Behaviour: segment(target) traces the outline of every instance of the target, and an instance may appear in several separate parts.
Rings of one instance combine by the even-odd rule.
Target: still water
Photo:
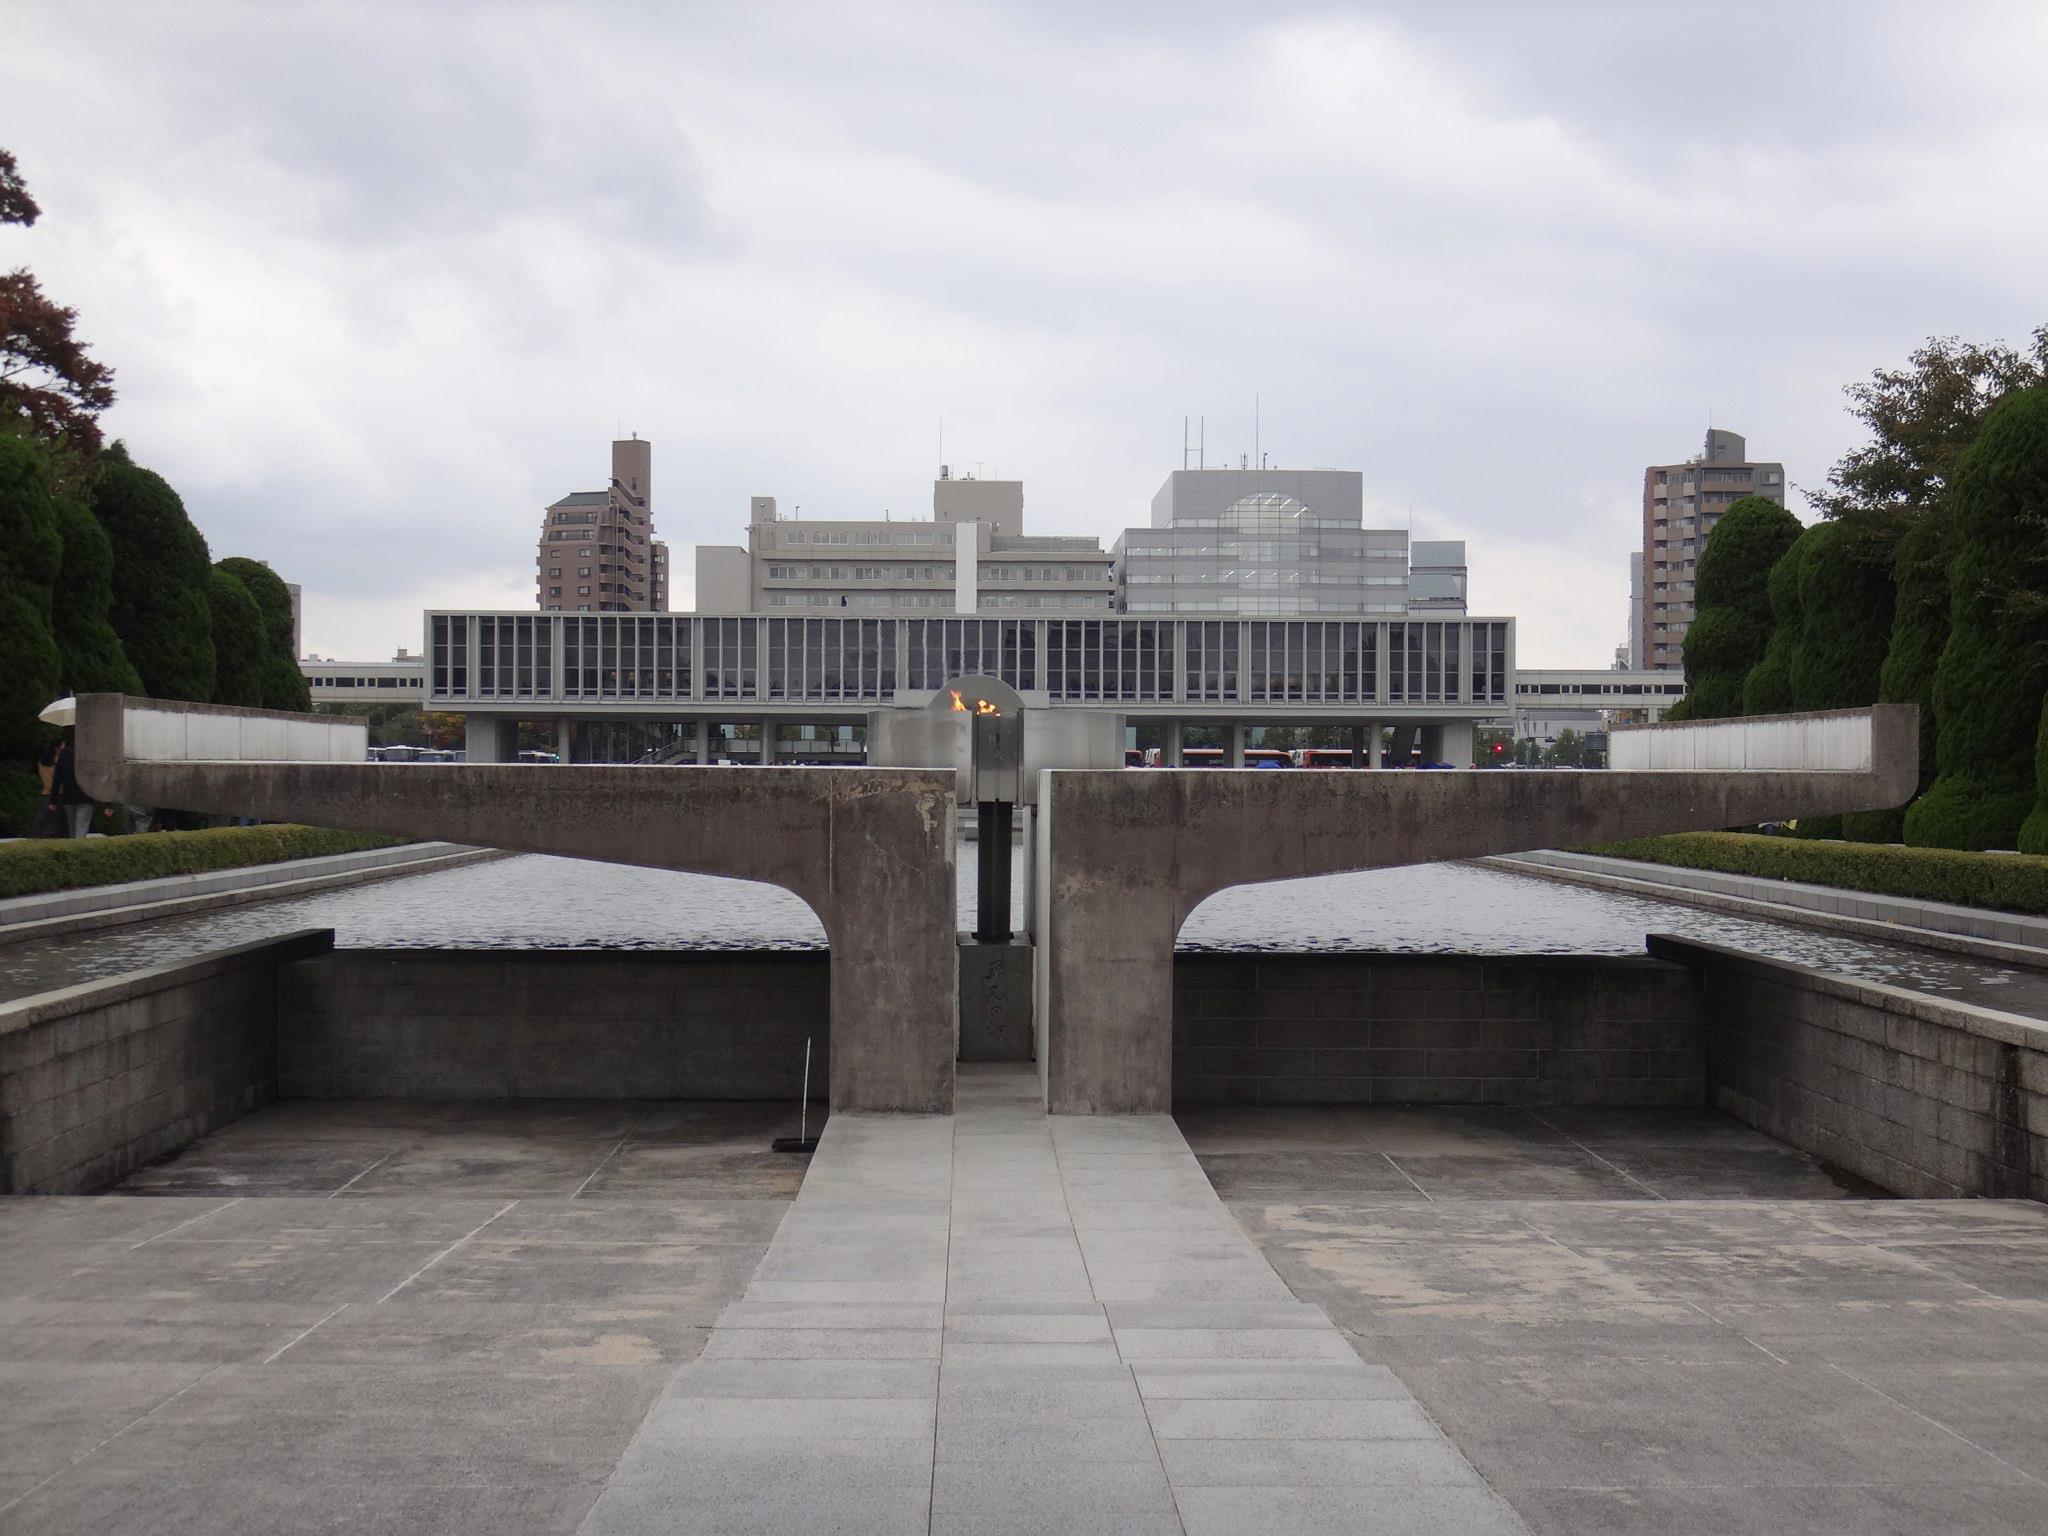
[[[0,946],[0,997],[17,997],[301,928],[332,927],[343,947],[655,949],[822,948],[824,932],[807,905],[782,889],[750,882],[541,856],[517,857],[51,942]],[[1967,959],[1459,864],[1438,864],[1234,888],[1208,900],[1192,915],[1179,938],[1182,949],[1523,953],[1641,953],[1646,932],[1667,932],[2037,1017],[2048,1017],[2048,978]],[[958,893],[963,928],[972,926],[974,871],[971,845],[963,847]]]

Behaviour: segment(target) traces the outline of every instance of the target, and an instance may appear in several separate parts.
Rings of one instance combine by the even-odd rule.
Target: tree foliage
[[[1792,660],[1790,676],[1793,707],[1802,710],[1862,708],[1876,702],[1892,627],[1895,593],[1892,565],[1894,545],[1885,528],[1869,519],[1856,517],[1820,524],[1801,537],[1808,550],[1797,570],[1802,641]]]
[[[99,447],[100,435],[95,417],[114,402],[113,370],[93,359],[75,332],[77,311],[51,301],[26,267],[0,274],[0,412],[25,418],[39,435],[64,438],[90,450]],[[0,225],[34,225],[41,210],[23,183],[14,155],[0,149]]]
[[[211,702],[246,707],[261,707],[269,645],[263,612],[240,578],[217,565],[209,570],[206,594],[216,666]]]
[[[19,433],[0,431],[0,758],[31,759],[51,734],[35,717],[59,692],[61,667],[53,625],[54,590],[63,554],[46,464],[34,443]]]
[[[1970,446],[1986,413],[2007,394],[2048,383],[2048,324],[2036,329],[2024,351],[1999,342],[1985,347],[1953,337],[1933,337],[1911,354],[1906,368],[1876,370],[1868,382],[1847,386],[1851,412],[1869,427],[1872,441],[1846,455],[1831,471],[1826,491],[1807,494],[1824,519],[1863,513],[1911,521],[1938,508],[1963,452]]]
[[[1796,709],[1792,680],[1793,660],[1804,634],[1801,573],[1813,550],[1813,538],[1818,528],[1805,529],[1770,568],[1765,581],[1773,625],[1764,653],[1743,682],[1743,713],[1751,715],[1781,713]]]
[[[2048,697],[2044,697],[2043,708],[2035,739],[2035,798],[2033,806],[2020,829],[2017,846],[2024,853],[2037,855],[2048,854]]]
[[[1975,441],[1957,463],[1952,489],[1956,536],[1950,568],[1950,628],[1935,674],[1933,697],[1938,723],[1939,776],[1904,818],[1907,841],[1922,846],[1974,849],[2013,848],[2035,801],[2035,742],[2048,681],[2048,450],[2048,386],[2011,394],[1987,415]]]
[[[1696,587],[1696,615],[1684,640],[1687,695],[1666,717],[1673,719],[1713,719],[1742,714],[1744,681],[1764,654],[1772,628],[1767,582],[1769,570],[1799,536],[1800,522],[1775,501],[1757,495],[1734,502],[1712,530],[1699,560]]]
[[[155,697],[204,701],[214,697],[216,664],[212,614],[208,599],[212,568],[205,540],[189,520],[179,497],[161,477],[135,465],[118,442],[104,453],[93,483],[92,508],[113,545],[112,622],[147,694]]]
[[[1924,793],[1936,775],[1938,732],[1933,697],[1934,677],[1949,629],[1949,565],[1952,542],[1952,520],[1944,506],[1925,515],[1901,535],[1894,549],[1893,570],[1895,597],[1887,649],[1879,675],[1878,701],[1916,704],[1919,709],[1919,793]],[[1905,806],[1852,814],[1844,818],[1844,835],[1856,840],[1889,843],[1903,840]]]
[[[230,557],[217,563],[217,568],[239,579],[263,613],[266,640],[260,707],[304,712],[311,709],[310,691],[295,654],[292,602],[285,582],[265,564],[245,557]]]
[[[54,499],[62,545],[62,561],[56,587],[53,626],[62,661],[62,687],[66,693],[96,692],[143,693],[141,680],[126,655],[111,620],[113,554],[111,542],[89,508],[76,497],[60,495]]]

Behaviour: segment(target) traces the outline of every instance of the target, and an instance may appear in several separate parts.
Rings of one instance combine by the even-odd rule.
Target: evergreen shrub
[[[1904,818],[1906,840],[1918,846],[1972,849],[2013,848],[2036,800],[2035,743],[2048,682],[2048,386],[2013,393],[1988,413],[1975,441],[1959,460],[1952,486],[1956,542],[1950,566],[1950,629],[1933,681],[1940,774]]]
[[[1843,842],[1827,842],[1739,833],[1701,832],[1620,841],[1588,848],[1585,852],[1670,866],[1793,881],[1864,892],[2029,914],[2048,913],[2048,857]]]
[[[0,899],[121,882],[162,878],[393,846],[407,839],[374,834],[284,824],[146,833],[120,837],[75,839],[25,839],[0,845]]]

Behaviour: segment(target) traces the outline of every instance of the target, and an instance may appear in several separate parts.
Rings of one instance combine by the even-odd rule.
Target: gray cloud
[[[1707,16],[1639,5],[1153,6],[1059,3],[1024,6],[80,5],[18,19],[0,90],[25,108],[8,132],[51,216],[0,254],[32,263],[122,375],[111,427],[182,488],[218,551],[258,554],[307,583],[314,644],[368,655],[412,640],[422,603],[524,599],[539,506],[602,475],[605,439],[623,429],[656,439],[656,519],[675,544],[736,538],[750,492],[819,510],[924,509],[943,414],[950,457],[1023,476],[1034,523],[1113,536],[1176,461],[1181,413],[1207,413],[1212,457],[1250,449],[1253,395],[1277,460],[1359,466],[1382,515],[1472,542],[1478,600],[1521,617],[1524,656],[1597,665],[1620,635],[1641,465],[1694,450],[1709,409],[1811,484],[1853,439],[1839,388],[1935,332],[2015,337],[2037,324],[2048,211],[2024,196],[2048,150],[2048,110],[2036,90],[2048,29],[2035,7],[1728,5]]]

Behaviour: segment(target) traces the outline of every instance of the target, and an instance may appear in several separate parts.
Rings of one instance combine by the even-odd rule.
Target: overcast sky
[[[740,542],[750,493],[817,516],[927,515],[940,446],[954,467],[1024,479],[1028,528],[1115,537],[1180,460],[1182,416],[1206,416],[1210,461],[1252,451],[1254,397],[1272,462],[1363,470],[1370,518],[1468,542],[1474,610],[1517,616],[1524,664],[1605,665],[1623,635],[1643,465],[1697,453],[1709,415],[1810,486],[1857,437],[1839,391],[1933,333],[2016,340],[2048,317],[2048,4],[1400,5],[816,5],[107,4],[1,0],[0,131],[46,211],[35,230],[0,233],[0,265],[29,264],[119,376],[109,430],[177,486],[216,554],[254,555],[305,586],[308,649],[368,660],[417,643],[423,606],[530,606],[540,508],[565,491],[602,485],[610,437],[635,430],[655,443],[654,511],[687,601],[693,543]]]

